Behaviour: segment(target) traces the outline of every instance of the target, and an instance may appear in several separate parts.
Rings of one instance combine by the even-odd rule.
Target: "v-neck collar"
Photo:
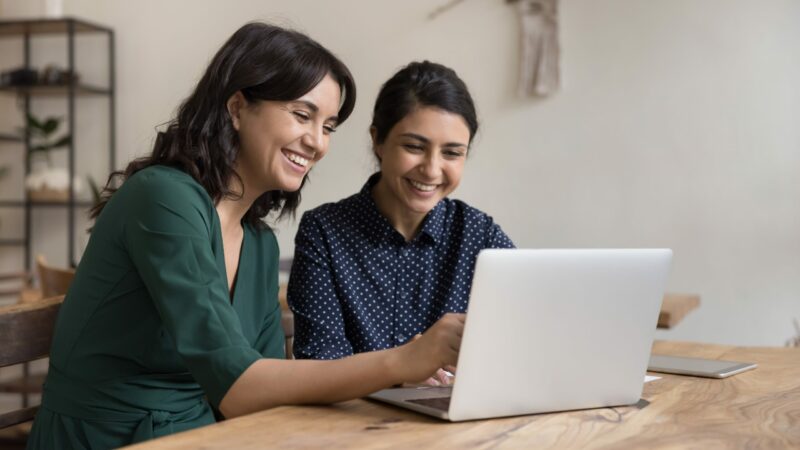
[[[248,246],[246,245],[248,232],[248,226],[242,223],[243,233],[238,262],[237,263],[237,271],[231,287],[228,287],[228,293],[231,304],[236,304],[235,300],[237,297],[238,292],[240,292],[239,286],[243,269],[248,265],[242,263],[245,259],[245,253]],[[224,249],[224,242],[223,245],[223,266],[225,270],[225,281],[227,287],[227,267],[225,266]],[[220,229],[220,235],[221,233],[221,227]]]
[[[228,284],[227,275],[227,268],[225,260],[224,245],[221,222],[218,211],[214,207],[214,212],[216,220],[216,224],[218,229],[217,234],[219,241],[219,254],[217,257],[217,263],[222,272],[224,284],[227,292],[229,301],[232,305],[236,303],[237,294],[240,290],[240,280],[243,278],[242,275],[243,266],[248,266],[241,263],[246,260],[245,255],[248,247],[246,244],[248,240],[249,225],[243,221],[241,223],[243,231],[242,239],[237,267],[237,271],[231,288]]]

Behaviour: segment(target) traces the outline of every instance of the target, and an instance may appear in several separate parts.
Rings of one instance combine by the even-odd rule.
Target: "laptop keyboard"
[[[418,404],[435,409],[447,412],[449,410],[449,406],[451,397],[438,397],[434,398],[414,399],[404,400],[407,402]]]

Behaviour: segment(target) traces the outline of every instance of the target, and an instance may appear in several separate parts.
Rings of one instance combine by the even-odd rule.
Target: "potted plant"
[[[26,176],[25,183],[30,199],[34,201],[67,201],[69,197],[69,173],[67,169],[53,166],[51,152],[56,149],[65,147],[71,144],[72,139],[69,133],[58,138],[54,137],[63,119],[56,117],[49,117],[43,120],[38,119],[29,113],[27,119],[27,128],[31,141],[30,154],[32,171]],[[80,178],[74,177],[73,187],[76,195],[81,189]]]

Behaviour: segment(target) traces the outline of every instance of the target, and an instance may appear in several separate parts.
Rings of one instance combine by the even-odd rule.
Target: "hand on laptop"
[[[455,367],[449,365],[444,368],[438,369],[435,374],[426,381],[426,383],[432,386],[449,386],[453,384],[455,380]]]
[[[441,368],[454,369],[457,361],[464,326],[465,314],[447,313],[422,335],[401,347],[404,355],[406,373],[405,377],[407,381],[427,380],[421,383],[434,385],[451,384],[453,379]]]
[[[447,366],[447,368],[437,370],[435,374],[423,381],[419,382],[403,383],[401,387],[442,387],[451,386],[455,380],[455,367],[451,366]]]

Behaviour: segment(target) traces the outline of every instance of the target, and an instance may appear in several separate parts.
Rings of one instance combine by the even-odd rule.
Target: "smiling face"
[[[244,183],[245,195],[258,197],[265,192],[274,190],[293,191],[300,189],[303,179],[314,164],[327,154],[331,134],[336,130],[341,93],[338,83],[328,74],[323,80],[307,93],[294,101],[270,101],[248,102],[239,91],[228,100],[228,110],[232,118],[234,129],[238,132],[240,147],[235,164],[235,169]]]
[[[374,145],[374,151],[380,160],[381,178],[372,192],[379,209],[395,227],[403,223],[419,225],[427,213],[433,209],[437,203],[454,191],[460,182],[470,139],[470,131],[462,116],[438,108],[422,106],[415,109],[392,127],[383,143]],[[373,140],[376,133],[373,128]]]

